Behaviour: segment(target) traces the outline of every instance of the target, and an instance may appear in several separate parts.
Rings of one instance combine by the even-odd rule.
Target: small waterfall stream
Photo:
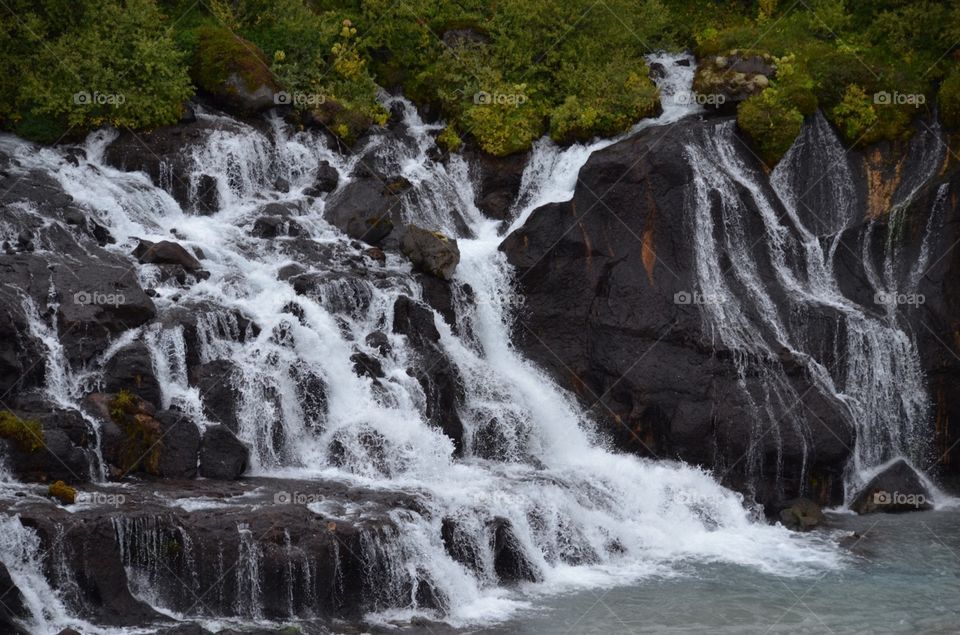
[[[652,575],[674,575],[676,563],[692,560],[732,563],[779,575],[804,574],[840,566],[841,558],[831,547],[756,520],[742,499],[699,468],[611,453],[577,402],[513,347],[508,324],[518,302],[509,265],[497,246],[538,207],[571,197],[579,171],[591,154],[617,139],[559,148],[547,139],[536,142],[508,228],[483,217],[477,208],[467,162],[457,155],[442,163],[432,159],[433,136],[443,126],[423,123],[409,101],[390,97],[386,104],[402,111],[406,138],[374,137],[366,149],[413,186],[402,211],[407,220],[458,238],[462,258],[452,283],[457,325],[435,314],[442,349],[464,381],[464,456],[456,457],[451,439],[429,423],[423,388],[408,371],[419,359],[407,337],[390,331],[397,302],[403,296],[420,299],[424,292],[406,261],[393,254],[363,277],[340,265],[364,253],[324,219],[325,200],[304,195],[323,160],[340,173],[340,189],[350,182],[359,158],[333,152],[321,135],[291,131],[278,119],[270,119],[267,132],[209,112],[197,116],[223,125],[195,148],[189,187],[195,198],[212,178],[221,206],[210,216],[186,210],[144,174],[113,169],[102,158],[117,133],[99,132],[87,139],[84,158],[71,163],[57,150],[20,146],[16,156],[26,166],[47,172],[118,239],[110,249],[126,258],[139,240],[170,240],[202,253],[209,278],[182,289],[149,264],[136,268],[142,285],[156,290],[157,322],[124,335],[87,369],[69,369],[57,353],[57,336],[35,308],[36,334],[49,351],[48,392],[61,404],[83,410],[79,397],[100,379],[101,368],[128,343],[141,340],[149,350],[162,393],[161,407],[177,406],[202,428],[211,424],[200,391],[189,378],[188,335],[177,315],[193,313],[199,363],[230,362],[222,381],[236,391],[240,437],[251,446],[254,476],[335,481],[391,492],[415,492],[422,505],[390,512],[393,528],[364,537],[364,558],[380,589],[368,619],[386,622],[424,616],[462,626],[490,623],[530,606],[529,595],[628,582]],[[775,361],[782,347],[803,362],[822,391],[844,404],[860,435],[853,475],[911,448],[911,437],[928,409],[913,340],[890,318],[867,311],[842,296],[831,269],[837,233],[854,218],[854,209],[839,209],[820,226],[805,226],[789,176],[795,160],[788,154],[772,178],[790,225],[776,214],[774,200],[732,151],[732,125],[687,147],[694,176],[691,200],[699,292],[724,301],[703,306],[703,319],[724,345],[746,360],[764,360],[763,393],[752,394],[758,433],[796,398]],[[759,209],[776,278],[798,306],[830,306],[846,326],[846,363],[841,372],[817,360],[804,336],[784,320],[751,261],[737,188],[745,189]],[[35,539],[14,519],[5,519],[0,557],[22,587],[44,599],[31,608],[37,632],[50,632],[74,623],[39,571]],[[160,548],[170,529],[138,519],[114,524],[135,594],[165,613],[177,614],[154,589],[167,575],[144,545]],[[241,565],[231,573],[237,591],[233,617],[262,620],[263,556],[249,526],[237,525]],[[499,522],[509,522],[513,539],[539,581],[510,591],[498,585],[490,531]],[[690,88],[694,67],[666,54],[656,57],[669,71],[660,83],[663,114],[631,130],[671,123],[697,110],[677,94]],[[287,206],[303,233],[300,237],[265,240],[250,236],[249,227],[268,203]],[[287,575],[269,584],[288,584],[291,617],[310,615],[294,606],[293,585],[319,586],[307,557],[290,548]],[[451,558],[441,538],[446,521],[477,559],[472,569]],[[836,149],[836,140],[818,119],[805,141]],[[295,265],[316,284],[300,294],[282,272]],[[378,379],[354,371],[358,353],[377,360],[383,371]],[[839,170],[829,183],[844,193],[848,176]],[[731,258],[731,273],[722,276],[721,253]],[[785,421],[802,435],[805,422],[798,417]],[[740,305],[749,301],[757,325]],[[177,545],[191,544],[183,529]]]

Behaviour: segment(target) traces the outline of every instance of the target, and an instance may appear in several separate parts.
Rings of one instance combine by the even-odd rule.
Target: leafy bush
[[[737,119],[738,125],[747,135],[758,152],[761,159],[769,167],[775,165],[791,146],[800,132],[803,121],[803,115],[796,107],[789,103],[779,89],[771,87],[741,103],[738,110]]]
[[[960,69],[954,69],[940,87],[938,98],[942,119],[947,126],[954,129],[960,128]]]
[[[178,50],[163,24],[162,16],[152,0],[100,1],[80,1],[69,19],[56,12],[64,6],[57,2],[38,3],[42,8],[26,11],[22,22],[0,29],[0,62],[7,66],[13,56],[12,66],[18,79],[15,86],[4,85],[1,115],[19,131],[50,141],[57,130],[72,127],[82,130],[107,125],[142,128],[175,122],[180,116],[182,104],[192,93],[182,53]],[[28,51],[6,39],[25,35]],[[47,126],[36,125],[42,119],[49,121]]]

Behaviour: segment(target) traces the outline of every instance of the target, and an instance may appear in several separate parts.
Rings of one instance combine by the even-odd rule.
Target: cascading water
[[[188,334],[177,316],[190,312],[199,363],[230,362],[220,380],[235,390],[239,436],[253,448],[253,472],[258,476],[342,481],[388,492],[414,492],[421,504],[389,514],[393,528],[365,537],[365,561],[382,594],[371,602],[377,620],[425,615],[462,626],[496,620],[528,604],[516,593],[498,587],[493,542],[509,540],[534,584],[522,588],[533,593],[612,584],[671,572],[673,563],[689,560],[724,561],[786,576],[838,566],[840,557],[829,547],[754,520],[740,496],[722,487],[701,470],[606,451],[579,405],[511,346],[508,322],[516,303],[510,268],[497,248],[505,232],[477,210],[465,160],[455,155],[443,164],[429,158],[437,126],[422,123],[409,103],[394,97],[388,103],[403,110],[406,138],[376,138],[378,160],[409,180],[413,188],[402,212],[407,220],[458,237],[462,258],[453,281],[457,326],[435,315],[441,348],[464,380],[464,456],[455,458],[451,440],[428,422],[423,388],[407,370],[419,362],[407,336],[389,332],[398,298],[421,298],[424,293],[405,260],[388,253],[385,265],[359,277],[337,263],[367,257],[324,219],[325,200],[303,195],[323,159],[339,170],[343,188],[359,160],[334,153],[318,134],[289,132],[280,120],[271,120],[269,133],[202,111],[200,118],[223,125],[195,150],[189,190],[200,197],[203,183],[215,182],[220,211],[210,215],[190,214],[142,174],[119,171],[105,164],[102,154],[114,135],[98,132],[87,141],[85,158],[69,163],[56,151],[21,147],[17,159],[56,178],[66,191],[108,227],[118,242],[109,248],[126,257],[139,239],[158,241],[173,236],[187,249],[202,251],[209,276],[184,289],[147,264],[137,270],[143,284],[155,290],[158,321],[123,337],[146,342],[162,392],[162,406],[176,406],[201,428],[211,424],[201,393],[188,376]],[[614,142],[609,140],[560,150],[545,140],[536,145],[511,224],[517,228],[538,205],[570,196],[579,170],[591,153]],[[164,600],[147,590],[166,574],[142,548],[172,531],[138,522],[114,526],[137,594],[162,609]],[[257,620],[263,585],[260,550],[248,527],[239,525],[240,565],[233,569],[237,616]],[[664,114],[635,128],[667,124],[696,110],[676,94],[689,88],[693,71],[688,57],[658,56],[668,73],[660,83]],[[249,227],[268,203],[285,205],[302,231],[300,237],[265,240],[250,236]],[[752,355],[769,354],[769,347],[729,313],[707,316],[726,343]],[[731,178],[747,185],[748,178],[731,164],[708,170],[705,161],[697,186],[726,192]],[[759,307],[770,306],[747,261],[735,273]],[[61,377],[76,384],[59,390],[73,407],[98,370]],[[440,536],[446,531],[475,558],[473,568],[453,559]],[[783,344],[800,351],[771,306],[762,313]],[[293,267],[313,284],[301,294],[282,272]],[[784,264],[782,274],[799,293],[819,297]],[[705,292],[727,294],[705,266],[701,282]],[[358,360],[376,359],[382,373],[357,372]],[[773,393],[757,409],[778,407],[788,396]],[[311,571],[292,555],[288,570]],[[122,347],[114,345],[98,361],[102,365]]]
[[[755,440],[789,430],[806,439],[810,422],[794,408],[803,398],[791,385],[779,358],[785,356],[802,364],[819,392],[837,401],[838,409],[857,433],[845,484],[848,500],[882,464],[902,455],[918,462],[925,451],[920,434],[929,416],[929,402],[915,340],[899,325],[896,304],[881,302],[882,298],[915,292],[923,262],[916,263],[908,276],[894,276],[895,253],[887,252],[883,283],[877,273],[870,276],[879,305],[867,308],[844,296],[833,270],[838,249],[851,249],[842,243],[843,231],[861,216],[852,175],[842,145],[819,113],[770,175],[773,192],[761,186],[761,176],[750,172],[738,156],[732,122],[720,126],[718,135],[694,140],[686,148],[694,178],[690,207],[695,236],[697,290],[706,300],[700,310],[711,332],[736,355],[742,387],[754,408]],[[823,333],[809,333],[807,320],[788,320],[760,273],[769,261],[778,290],[786,293],[791,315],[835,314],[837,342],[824,346]],[[932,175],[943,156],[921,156],[920,177],[900,185],[892,214],[901,213]],[[759,211],[760,234],[750,234],[752,215],[744,197]],[[746,376],[759,369],[763,376],[759,386],[747,387]],[[760,452],[754,447],[751,469],[759,470]],[[756,258],[753,247],[759,245],[767,261]],[[869,260],[869,245],[864,246],[865,259]],[[939,215],[935,208],[930,223]]]

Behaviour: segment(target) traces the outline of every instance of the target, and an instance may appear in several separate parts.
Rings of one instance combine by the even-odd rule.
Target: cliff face
[[[846,153],[822,119],[816,116],[780,167],[768,174],[728,120],[685,121],[665,129],[651,129],[594,154],[581,171],[573,200],[537,209],[500,247],[515,267],[525,301],[516,329],[521,348],[588,404],[620,447],[646,455],[679,459],[713,468],[727,483],[751,491],[767,504],[803,493],[829,503],[843,502],[843,470],[886,461],[897,450],[909,452],[920,469],[955,471],[957,346],[957,217],[956,170],[946,171],[939,138],[918,131],[913,144]],[[925,388],[934,405],[921,403]]]

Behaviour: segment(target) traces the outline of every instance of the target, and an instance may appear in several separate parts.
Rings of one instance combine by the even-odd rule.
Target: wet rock
[[[809,499],[802,498],[787,502],[779,514],[779,519],[782,525],[789,529],[797,531],[808,531],[820,525],[825,521],[825,517],[819,505]]]
[[[440,233],[424,229],[410,224],[405,230],[401,240],[401,251],[413,264],[415,268],[423,271],[441,279],[449,281],[452,277],[455,269],[460,260],[460,253],[456,240],[447,237]]]
[[[166,478],[185,479],[194,478],[197,474],[197,470],[200,442],[200,432],[196,423],[183,412],[176,409],[158,411],[155,417],[160,424],[161,438],[160,442],[162,446],[159,459],[158,470],[158,475]]]
[[[178,265],[191,272],[201,270],[202,266],[198,259],[179,244],[171,241],[162,241],[155,243],[141,239],[133,253],[140,263],[146,264],[169,265]]]
[[[304,190],[305,195],[317,197],[322,194],[331,192],[335,190],[339,182],[339,174],[335,168],[327,161],[322,161],[318,167],[317,175],[312,185]]]
[[[880,513],[897,513],[929,510],[933,508],[931,494],[915,470],[904,459],[899,459],[875,476],[856,496],[851,504],[850,508],[859,514]]]
[[[753,490],[763,503],[792,499],[805,491],[816,491],[816,502],[836,504],[843,499],[842,474],[856,435],[836,397],[823,394],[794,362],[775,355],[752,363],[743,382],[733,355],[705,327],[700,307],[688,298],[696,280],[696,254],[689,236],[689,187],[693,177],[683,147],[715,134],[726,121],[687,119],[655,134],[643,132],[593,154],[581,169],[572,201],[549,204],[534,211],[522,228],[509,235],[500,246],[515,269],[524,306],[516,318],[517,345],[595,413],[619,449],[648,456],[673,457],[710,468],[737,464],[733,471],[721,468],[729,485]],[[783,377],[799,403],[789,413],[798,419],[797,425],[781,423],[776,433],[756,435],[754,406],[768,395],[770,373]],[[760,245],[767,234],[752,198],[740,195],[750,241]],[[788,306],[772,266],[760,266],[756,275],[777,306]],[[759,466],[749,475],[741,458],[751,452]],[[757,165],[756,159],[734,144],[744,165]],[[826,488],[798,481],[815,473]],[[834,316],[826,315],[823,324],[837,324]],[[604,192],[601,202],[594,193]]]
[[[200,475],[209,479],[231,480],[236,479],[243,475],[249,464],[250,449],[241,441],[225,425],[218,425],[207,428],[203,434],[200,449]]]
[[[378,350],[379,353],[383,356],[389,355],[392,351],[392,348],[388,336],[384,333],[380,331],[376,331],[367,335],[364,342],[369,346]]]
[[[60,480],[72,483],[82,483],[90,480],[95,459],[92,450],[95,439],[93,432],[79,411],[58,408],[50,403],[35,404],[30,410],[18,410],[13,413],[22,420],[39,422],[42,429],[42,439],[37,440],[38,446],[28,448],[7,439],[0,439],[0,445],[4,445],[8,468],[21,481],[51,482]]]
[[[504,518],[496,518],[491,523],[490,529],[495,571],[500,581],[506,583],[527,581],[532,582],[542,581],[543,576],[534,563],[529,560],[523,550],[510,521]]]
[[[202,174],[196,178],[196,192],[193,198],[195,212],[201,215],[211,215],[217,212],[220,207],[220,198],[218,182],[216,178],[210,175]]]
[[[470,534],[453,518],[444,518],[441,525],[441,537],[445,549],[452,559],[479,574],[483,571],[483,555],[481,545],[477,545]]]
[[[131,390],[147,401],[155,405],[160,404],[162,392],[153,370],[152,356],[149,349],[145,343],[137,341],[123,347],[116,352],[104,366],[103,375],[103,392],[116,393],[122,390]]]
[[[19,620],[23,620],[29,616],[22,593],[13,580],[4,564],[0,562],[0,630],[5,633],[20,635],[27,635],[27,631],[17,624]]]
[[[417,354],[420,363],[409,369],[408,373],[417,378],[426,397],[426,415],[431,424],[439,428],[453,441],[456,455],[462,453],[464,440],[464,427],[458,411],[464,400],[463,380],[456,368],[449,360],[439,343],[440,339],[432,310],[406,296],[400,296],[394,304],[393,332],[406,336],[409,344]]]
[[[355,374],[359,377],[366,376],[375,381],[384,377],[384,374],[381,362],[372,356],[362,352],[355,352],[350,358]]]
[[[257,46],[225,28],[215,27],[205,27],[198,30],[199,39],[191,73],[196,85],[222,107],[230,111],[245,115],[253,114],[276,106],[275,95],[281,90],[270,71],[265,55]]]
[[[329,200],[325,212],[326,219],[351,237],[375,246],[383,242],[393,231],[395,221],[399,220],[402,206],[402,196],[385,193],[384,181],[377,177],[369,176],[354,179],[335,194],[333,199]]]
[[[251,231],[252,235],[259,238],[274,238],[282,236],[292,237],[301,236],[304,232],[303,227],[295,220],[281,216],[263,216],[256,220]]]
[[[697,68],[693,86],[696,93],[706,98],[705,103],[714,108],[730,114],[735,112],[737,104],[758,93],[767,87],[776,74],[776,67],[773,58],[769,54],[745,55],[738,51],[734,51],[728,56],[709,56],[701,61]]]
[[[477,206],[486,216],[498,220],[507,220],[512,206],[518,194],[522,181],[522,176],[529,157],[527,153],[511,155],[506,157],[496,157],[478,150],[469,150],[464,153],[471,164],[477,166],[476,184],[477,192]]]

